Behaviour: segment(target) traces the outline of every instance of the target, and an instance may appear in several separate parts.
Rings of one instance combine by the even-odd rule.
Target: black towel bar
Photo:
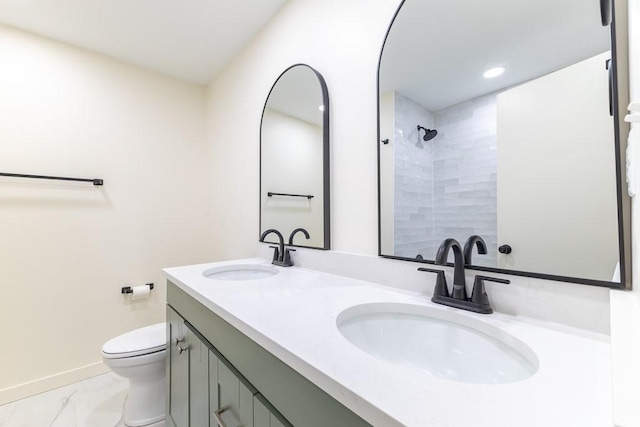
[[[102,179],[86,179],[80,178],[58,177],[54,176],[32,175],[24,174],[4,173],[0,173],[0,176],[10,177],[27,178],[36,179],[59,180],[67,181],[90,182],[94,184],[92,185],[98,186],[102,186],[104,183]]]
[[[303,197],[309,199],[311,199],[315,196],[311,195],[294,194],[282,193],[269,192],[267,193],[268,197],[277,196],[299,197]]]

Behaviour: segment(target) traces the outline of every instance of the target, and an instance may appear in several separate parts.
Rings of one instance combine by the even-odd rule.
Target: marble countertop
[[[213,267],[236,264],[269,264],[265,260],[257,258],[164,269],[166,277],[190,295],[374,426],[415,426],[466,427],[470,425],[492,427],[563,426],[600,427],[612,425],[610,344],[608,336],[526,318],[501,314],[482,315],[433,304],[423,295],[354,279],[296,267],[278,268],[278,274],[266,278],[244,281],[213,280],[202,276],[204,271]],[[526,380],[505,384],[466,384],[436,377],[426,372],[377,359],[354,346],[341,335],[336,325],[337,316],[347,308],[366,303],[402,303],[455,311],[457,315],[492,325],[519,339],[535,352],[539,363],[538,371]]]

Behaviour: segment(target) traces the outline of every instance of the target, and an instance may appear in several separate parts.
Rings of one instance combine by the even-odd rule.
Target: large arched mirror
[[[272,228],[282,232],[286,243],[294,231],[301,228],[308,232],[308,239],[303,232],[294,233],[292,245],[322,249],[330,249],[329,186],[329,106],[328,91],[323,78],[316,70],[307,65],[297,64],[284,71],[275,82],[268,96],[262,115],[260,138],[260,233]]]
[[[440,243],[447,238],[454,238],[462,244],[472,235],[482,236],[489,252],[481,256],[474,251],[471,265],[477,269],[621,288],[630,282],[630,263],[624,263],[629,210],[621,164],[621,136],[617,114],[615,30],[604,24],[607,2],[572,0],[483,1],[461,0],[436,1],[404,0],[391,25],[381,54],[379,70],[379,93],[380,255],[433,263]],[[623,268],[621,276],[613,276],[620,262]]]

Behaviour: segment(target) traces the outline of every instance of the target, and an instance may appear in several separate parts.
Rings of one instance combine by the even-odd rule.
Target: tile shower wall
[[[411,257],[421,254],[428,259],[434,259],[439,243],[446,238],[452,237],[463,243],[470,235],[477,234],[483,237],[488,247],[488,255],[474,257],[474,264],[495,266],[497,255],[497,192],[496,107],[495,94],[486,95],[446,109],[433,113],[403,95],[395,92],[395,197],[394,204],[395,226],[394,250],[396,256]],[[429,142],[422,141],[422,134],[417,131],[417,124],[438,130],[438,135]]]
[[[471,235],[476,234],[481,236],[487,244],[488,255],[474,256],[473,262],[478,265],[497,266],[497,149],[496,94],[488,94],[435,113],[435,125],[439,135],[433,140],[434,144],[434,227],[435,241],[439,242],[451,236],[462,243]]]
[[[428,259],[433,259],[438,244],[434,242],[433,223],[434,219],[433,204],[433,143],[422,141],[422,131],[418,132],[417,125],[433,129],[434,118],[431,112],[396,91],[394,97],[394,121],[395,125],[394,144],[395,167],[394,176],[394,252],[395,256],[414,257],[419,254]]]

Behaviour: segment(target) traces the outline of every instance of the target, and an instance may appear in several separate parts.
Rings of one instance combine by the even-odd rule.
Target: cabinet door
[[[261,393],[259,393],[254,396],[254,427],[293,427],[269,402],[268,402]]]
[[[210,416],[209,427],[218,427],[218,422],[216,417],[212,414],[220,409],[219,402],[218,372],[218,358],[211,348],[208,353],[209,361],[209,409],[212,415]]]
[[[234,427],[238,426],[247,427],[253,427],[253,396],[257,392],[250,384],[246,383],[239,373],[232,367],[227,365],[221,358],[218,358],[217,369],[218,367],[218,408],[214,413],[214,417],[219,417],[223,422],[222,424],[228,427]]]
[[[208,357],[209,349],[208,345],[204,339],[188,322],[185,322],[188,332],[188,341],[189,347],[188,351],[189,367],[189,422],[191,427],[205,427],[209,425],[209,359]]]
[[[175,311],[168,307],[167,310],[168,338],[167,349],[167,376],[168,382],[167,405],[167,417],[173,427],[189,427],[189,363],[187,347],[188,333],[183,320]]]

